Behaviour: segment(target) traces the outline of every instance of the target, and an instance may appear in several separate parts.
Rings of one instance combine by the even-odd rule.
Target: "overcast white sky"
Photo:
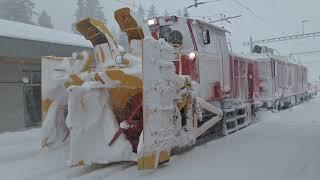
[[[320,31],[320,15],[319,10],[320,4],[320,0],[237,0],[257,14],[251,13],[232,0],[222,0],[222,1],[205,5],[190,9],[191,16],[197,18],[201,18],[201,16],[209,16],[215,19],[219,18],[221,12],[230,16],[242,14],[243,16],[237,19],[232,20],[232,24],[223,23],[223,24],[218,23],[219,26],[223,25],[232,33],[230,38],[234,51],[239,52],[247,52],[248,48],[242,46],[242,42],[248,41],[251,35],[255,39],[260,39],[292,34],[302,33],[302,25],[301,21],[307,19],[311,21],[305,24],[305,32],[312,32]],[[36,5],[35,11],[46,10],[52,17],[53,23],[56,29],[70,32],[71,24],[74,20],[74,12],[76,8],[76,0],[32,0]],[[267,45],[278,49],[281,54],[285,54],[293,52],[320,50],[320,36],[313,39],[297,40],[267,44]],[[121,0],[125,2],[138,5],[140,2],[146,10],[153,3],[156,7],[161,15],[165,9],[171,12],[175,11],[193,3],[193,0]],[[116,27],[113,20],[113,11],[118,8],[127,6],[114,0],[101,0],[101,3],[104,8],[106,18],[109,19],[109,25]],[[320,62],[315,62],[320,55],[301,56],[301,61],[308,64],[312,69],[314,76],[320,73],[316,73],[320,68]]]

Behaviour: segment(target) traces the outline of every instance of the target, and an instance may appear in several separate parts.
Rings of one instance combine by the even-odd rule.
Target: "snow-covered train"
[[[102,164],[122,161],[136,161],[139,169],[156,169],[158,165],[169,161],[173,150],[193,146],[199,141],[229,134],[247,126],[252,122],[252,113],[260,107],[279,109],[292,106],[310,97],[310,87],[308,83],[307,68],[301,65],[289,62],[258,46],[254,49],[256,53],[241,55],[230,53],[226,39],[227,30],[199,20],[175,16],[154,18],[144,22],[127,7],[115,11],[115,19],[123,32],[127,35],[130,47],[128,51],[122,50],[106,26],[100,21],[90,18],[85,19],[77,23],[76,28],[85,38],[91,41],[94,47],[94,53],[81,52],[67,58],[47,57],[42,58],[42,98],[43,132],[42,147],[69,142],[69,161],[72,166],[97,163]]]
[[[275,55],[272,49],[265,47],[255,46],[253,53],[242,55],[230,53],[226,39],[226,30],[211,24],[198,20],[181,17],[172,16],[170,17],[159,17],[148,21],[153,37],[157,39],[163,38],[168,42],[174,45],[177,54],[175,62],[177,74],[190,75],[192,79],[200,84],[200,91],[201,97],[209,101],[217,101],[225,99],[239,99],[252,102],[258,105],[270,108],[285,108],[295,104],[308,97],[309,93],[308,73],[306,67],[300,64],[290,62],[285,58]]]
[[[259,96],[256,98],[264,103],[265,107],[272,107],[277,109],[281,109],[290,107],[304,100],[310,96],[310,85],[308,81],[308,75],[307,68],[304,66],[299,64],[288,62],[287,60],[268,53],[264,53],[262,54],[251,54],[251,58],[255,59],[258,63],[260,88]]]
[[[177,74],[190,75],[194,81],[199,82],[200,93],[200,97],[219,107],[224,106],[225,102],[237,102],[239,101],[251,103],[251,112],[256,110],[260,107],[264,107],[278,110],[290,107],[310,97],[310,90],[308,81],[307,68],[302,65],[290,62],[286,59],[275,55],[272,49],[265,47],[255,46],[253,53],[239,55],[229,52],[226,36],[227,30],[205,22],[204,21],[182,17],[170,16],[172,17],[158,17],[147,21],[152,33],[155,39],[163,38],[175,47],[175,51],[177,55],[174,61]],[[244,110],[239,113],[235,110],[232,114],[239,114],[239,118],[234,118],[226,123],[227,127],[231,127],[231,131],[242,128],[246,121],[250,120],[249,114],[246,119],[242,119]],[[224,110],[229,112],[231,107],[229,104]],[[239,109],[236,105],[234,109]],[[239,107],[245,107],[244,105]]]

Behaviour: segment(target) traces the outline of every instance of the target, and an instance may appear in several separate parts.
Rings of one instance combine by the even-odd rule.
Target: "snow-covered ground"
[[[40,150],[40,130],[36,129],[22,132],[0,134],[0,179],[17,179],[38,180],[50,179],[54,180],[73,179],[87,180],[108,179],[128,179],[132,180],[137,179],[189,179],[252,180],[316,180],[320,179],[320,98],[316,98],[308,102],[285,111],[279,113],[263,112],[259,112],[257,122],[247,128],[223,138],[205,144],[183,154],[172,157],[170,163],[154,171],[138,171],[135,166],[121,164],[102,168],[96,167],[81,167],[71,168],[67,167],[65,148],[62,147],[49,150]]]

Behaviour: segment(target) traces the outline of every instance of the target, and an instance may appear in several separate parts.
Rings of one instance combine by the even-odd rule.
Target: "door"
[[[24,113],[24,120],[27,128],[28,127],[40,126],[41,120],[41,89],[40,84],[41,78],[40,71],[35,71],[25,70],[22,72],[24,84],[23,87],[23,93]]]

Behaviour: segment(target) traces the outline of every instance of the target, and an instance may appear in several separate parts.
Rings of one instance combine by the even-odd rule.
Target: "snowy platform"
[[[124,164],[114,165],[102,168],[92,167],[82,167],[68,168],[65,159],[67,154],[65,151],[67,147],[62,147],[51,150],[40,150],[40,145],[41,137],[39,129],[13,133],[5,133],[0,135],[0,169],[1,179],[20,180],[20,179],[35,180],[53,179],[51,180],[76,179],[84,180],[127,179],[133,180],[136,179],[192,179],[255,180],[318,180],[320,176],[320,120],[319,116],[320,98],[317,98],[288,110],[277,113],[273,113],[266,111],[258,112],[257,122],[242,130],[222,138],[197,147],[190,151],[173,157],[170,163],[154,171],[138,171],[137,167]]]

